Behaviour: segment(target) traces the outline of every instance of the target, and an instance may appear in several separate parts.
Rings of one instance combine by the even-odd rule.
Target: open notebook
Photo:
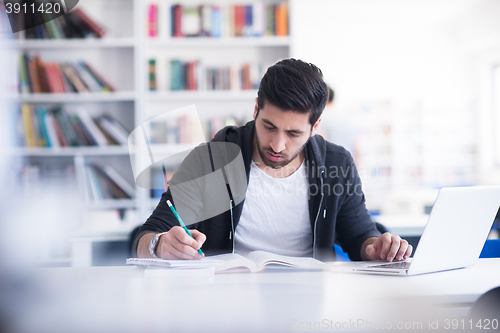
[[[210,256],[200,260],[174,260],[131,258],[126,260],[126,263],[132,265],[138,265],[154,267],[173,268],[182,268],[186,269],[215,267],[215,272],[238,269],[238,271],[245,270],[252,272],[262,272],[267,265],[278,265],[306,269],[326,269],[327,265],[322,262],[312,258],[283,256],[263,251],[253,251],[245,257],[239,254],[233,253]]]
[[[218,264],[223,264],[223,261],[221,260],[210,259],[210,257],[199,260],[170,260],[155,258],[132,258],[126,259],[126,264],[133,265],[143,266],[147,267],[170,268],[201,268],[212,267]]]

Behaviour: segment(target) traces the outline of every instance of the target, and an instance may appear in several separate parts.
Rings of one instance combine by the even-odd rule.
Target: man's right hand
[[[206,236],[202,233],[195,229],[189,231],[194,238],[194,239],[189,236],[183,228],[179,226],[176,226],[171,228],[168,232],[160,236],[156,250],[156,254],[163,259],[202,259],[203,257],[198,251],[206,240]]]

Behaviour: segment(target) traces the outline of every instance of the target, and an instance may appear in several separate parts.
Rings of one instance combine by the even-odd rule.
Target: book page
[[[257,272],[257,265],[253,261],[246,258],[239,254],[233,253],[224,254],[207,257],[212,260],[221,260],[224,262],[215,266],[215,271],[218,272],[232,269],[238,267],[243,267],[248,269],[252,272]]]
[[[313,258],[305,257],[295,257],[285,256],[263,251],[253,251],[247,255],[247,258],[251,260],[256,263],[259,271],[263,270],[266,265],[271,264],[277,264],[287,266],[300,268],[315,269],[325,269],[325,264],[322,262]]]

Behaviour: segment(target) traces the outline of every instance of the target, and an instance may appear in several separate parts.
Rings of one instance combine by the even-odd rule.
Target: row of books
[[[170,60],[170,90],[174,91],[185,90],[249,90],[258,89],[265,65],[245,63],[238,68],[237,66],[207,66],[198,61],[192,61]],[[156,59],[149,59],[149,90],[154,92],[157,88]]]
[[[84,61],[56,63],[57,62],[45,62],[38,55],[30,56],[26,53],[22,53],[19,59],[19,92],[24,94],[29,93],[56,93],[75,92],[79,93],[86,92],[98,92],[115,91],[115,88],[99,73],[89,63]]]
[[[68,12],[63,15],[54,18],[55,14],[37,12],[33,19],[38,20],[41,24],[29,29],[22,28],[20,32],[16,34],[16,37],[20,39],[53,39],[76,38],[85,38],[89,37],[100,38],[106,34],[106,29],[79,6]],[[24,27],[25,22],[20,21],[16,23]],[[24,17],[20,15],[19,18]]]
[[[197,135],[193,131],[200,128],[195,126],[195,121],[197,122],[200,120],[193,120],[186,116],[182,116],[174,120],[148,121],[148,132],[149,142],[152,144],[177,144],[192,143]],[[214,117],[210,119],[201,120],[201,128],[206,140],[208,141],[214,137],[219,130],[226,126],[240,126],[244,123],[243,119],[238,119],[232,116],[227,117]]]
[[[219,38],[220,37],[235,37],[246,36],[250,37],[273,36],[288,36],[289,32],[288,23],[288,3],[284,1],[279,4],[267,4],[259,1],[247,5],[235,4],[205,4],[197,6],[188,6],[176,4],[170,7],[170,35],[173,37],[198,37],[198,36]],[[148,10],[148,36],[153,38],[159,36],[159,14],[160,10],[156,3],[150,3]]]
[[[135,188],[121,175],[113,168],[110,165],[102,166],[95,163],[89,163],[85,165],[86,186],[85,184],[85,195],[89,201],[96,201],[110,199],[130,199],[135,197]]]
[[[128,141],[129,132],[116,120],[106,115],[93,119],[85,109],[81,107],[70,113],[59,106],[53,108],[49,110],[43,105],[34,106],[29,104],[21,104],[21,112],[17,126],[18,130],[18,143],[20,146],[33,147],[55,147],[78,146],[93,146],[126,145]]]
[[[205,121],[202,121],[202,126],[204,133],[208,134],[207,141],[213,139],[216,133],[223,128],[227,126],[240,126],[245,125],[246,119],[242,118],[237,118],[233,116],[229,116],[225,117],[214,117]]]

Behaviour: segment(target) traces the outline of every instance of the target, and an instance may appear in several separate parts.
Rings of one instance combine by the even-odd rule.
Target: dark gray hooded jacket
[[[336,260],[334,242],[337,241],[348,254],[351,260],[361,260],[360,252],[362,244],[367,238],[380,236],[366,208],[364,195],[361,188],[361,181],[353,160],[349,152],[342,147],[329,142],[319,135],[315,135],[309,140],[304,149],[305,155],[305,163],[309,184],[309,214],[313,237],[313,257],[323,261],[331,261]],[[207,238],[202,248],[206,255],[212,255],[232,252],[234,245],[234,231],[237,227],[244,203],[244,199],[232,209],[206,220],[190,225],[189,229],[196,229],[205,234]],[[253,149],[253,141],[255,126],[255,122],[251,121],[240,127],[226,127],[219,131],[211,142],[228,142],[236,144],[240,147],[243,159],[248,185]],[[179,224],[175,217],[167,205],[166,200],[170,200],[175,205],[169,188],[163,195],[157,207],[138,232],[132,244],[132,254],[136,257],[138,241],[144,234],[152,232],[164,232]],[[194,161],[186,158],[176,173],[182,172],[183,168],[189,168],[188,164]]]

